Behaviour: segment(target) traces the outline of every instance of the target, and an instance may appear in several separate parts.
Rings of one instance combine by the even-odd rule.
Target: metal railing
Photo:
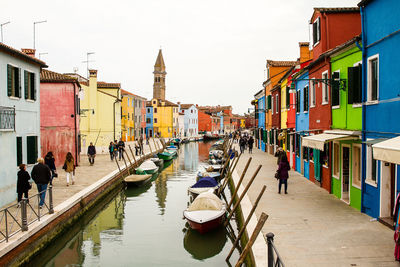
[[[268,252],[268,267],[284,267],[284,264],[275,246],[274,245],[274,234],[272,233],[268,233],[266,236],[267,240]]]
[[[53,204],[53,194],[52,187],[50,184],[47,189],[28,198],[23,198],[20,203],[14,204],[4,209],[0,210],[0,243],[9,241],[9,238],[22,231],[28,231],[28,226],[35,222],[40,220],[44,215],[54,213]],[[41,207],[39,206],[40,200],[40,196],[44,191],[46,194],[44,205]]]
[[[15,108],[10,107],[6,107],[0,106],[0,130],[10,130],[14,131],[15,129]]]

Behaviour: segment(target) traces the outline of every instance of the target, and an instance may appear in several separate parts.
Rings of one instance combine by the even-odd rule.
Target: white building
[[[183,138],[185,136],[184,119],[185,115],[184,112],[179,112],[178,121],[178,137]]]
[[[184,136],[188,137],[197,136],[198,134],[198,110],[196,106],[192,104],[179,104],[180,108],[180,111],[183,111],[185,115],[184,116],[184,127],[185,129]]]

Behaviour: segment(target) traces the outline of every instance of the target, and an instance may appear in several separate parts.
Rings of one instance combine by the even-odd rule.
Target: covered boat
[[[166,150],[162,152],[157,154],[157,156],[161,159],[165,160],[163,161],[168,161],[173,159],[173,157],[177,155],[176,149],[175,151],[173,150]]]
[[[155,159],[154,157],[149,159],[154,162],[159,168],[160,170],[163,166],[164,160],[157,157]]]
[[[194,200],[199,194],[209,191],[211,188],[211,191],[216,191],[219,187],[219,185],[215,178],[209,177],[204,177],[199,180],[193,185],[188,188],[188,192],[192,197]]]
[[[185,210],[183,215],[187,220],[191,228],[198,231],[203,234],[211,230],[216,228],[221,225],[224,219],[226,208],[222,201],[214,194],[211,192],[204,192],[199,195],[189,207]]]
[[[220,172],[216,172],[200,171],[197,173],[197,177],[200,179],[207,177],[210,177],[216,180],[217,181],[221,180],[221,174]]]
[[[130,175],[124,178],[125,183],[128,185],[141,186],[147,183],[151,180],[152,176],[151,174],[146,174],[142,175],[136,174],[132,174],[134,175]]]
[[[147,160],[143,162],[139,167],[135,169],[137,175],[138,174],[151,174],[156,173],[159,169],[159,167],[151,160]]]

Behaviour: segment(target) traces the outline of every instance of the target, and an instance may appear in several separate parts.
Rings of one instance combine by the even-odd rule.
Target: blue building
[[[362,50],[363,54],[362,77],[362,93],[363,107],[362,138],[363,142],[362,155],[363,160],[362,173],[362,211],[373,217],[391,221],[392,217],[393,206],[400,187],[400,151],[400,138],[394,138],[400,134],[400,121],[399,117],[400,107],[400,64],[400,55],[398,51],[400,42],[400,21],[399,17],[400,1],[396,0],[363,0],[359,4],[362,22]]]
[[[153,137],[153,105],[152,107],[151,102],[147,102],[146,107],[146,136],[151,137]]]
[[[309,75],[308,70],[304,69],[297,73],[295,77],[293,77],[293,82],[295,83],[296,93],[296,126],[294,142],[295,146],[295,153],[296,157],[295,166],[296,171],[304,175],[309,180],[309,151],[308,147],[303,147],[301,142],[303,136],[307,136],[309,132],[309,116],[308,112],[309,108],[308,98],[309,92]]]
[[[182,104],[178,103],[180,108],[180,112],[184,112],[184,136],[186,137],[190,137],[197,136],[198,134],[198,110],[196,106],[192,104]]]
[[[257,106],[256,115],[257,113],[258,123],[257,127],[258,129],[258,140],[257,144],[258,148],[265,152],[266,150],[266,135],[267,137],[266,130],[266,124],[265,126],[266,118],[266,112],[265,114],[266,103],[265,90],[264,88],[257,92],[254,96],[257,102],[256,108]]]

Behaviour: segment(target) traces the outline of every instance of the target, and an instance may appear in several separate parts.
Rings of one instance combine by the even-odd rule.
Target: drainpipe
[[[76,89],[75,82],[73,83],[74,91],[74,136],[75,154],[75,163],[77,167],[78,165],[78,152],[77,135],[77,124],[76,120],[77,118],[77,114],[76,109],[77,111],[76,94]]]
[[[365,100],[366,84],[366,63],[367,65],[366,56],[366,46],[365,25],[366,27],[365,20],[365,16],[364,9],[361,5],[360,9],[361,21],[362,19],[361,26],[361,30],[362,52],[362,102],[363,104]],[[363,105],[362,108],[362,141],[366,141],[365,130],[365,126],[366,114],[365,105]],[[364,202],[364,194],[361,194],[361,212],[365,212],[365,208],[363,204]],[[362,183],[362,192],[365,192],[366,188],[365,181],[364,179],[361,179]],[[363,164],[362,173],[362,177],[366,177],[366,169],[364,165]],[[362,149],[362,159],[365,159],[366,155],[366,149]],[[364,145],[362,146],[366,148],[366,144],[362,144]]]
[[[120,89],[117,89],[117,95],[116,99],[113,104],[113,134],[114,140],[116,140],[115,131],[116,130],[115,127],[116,129],[115,125],[116,121],[115,112],[115,104],[119,102],[123,102],[119,99],[119,95]]]

